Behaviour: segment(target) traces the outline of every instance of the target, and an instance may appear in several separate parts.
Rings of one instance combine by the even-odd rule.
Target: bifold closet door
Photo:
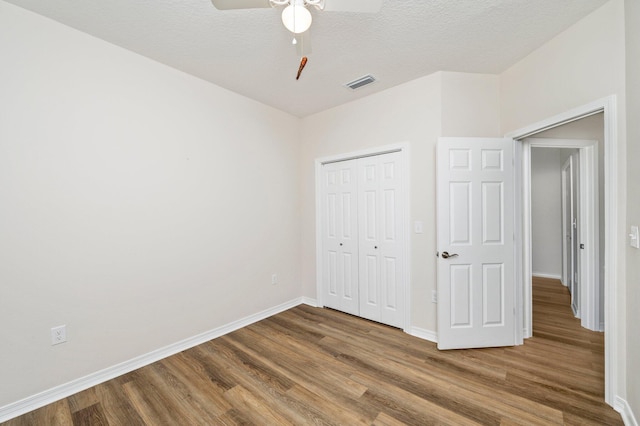
[[[359,274],[360,316],[372,320],[399,327],[403,326],[402,293],[402,263],[400,258],[401,248],[402,211],[399,203],[401,184],[399,170],[400,152],[358,159],[358,192],[359,266]]]
[[[322,281],[324,302],[325,306],[355,315],[359,315],[358,274],[358,257],[357,160],[350,160],[323,165],[322,178],[322,219],[323,239],[322,244],[323,250]]]
[[[322,282],[324,306],[397,327],[403,327],[403,263],[400,258],[402,230],[401,185],[400,168],[400,152],[332,163],[323,165],[321,190],[322,262]]]

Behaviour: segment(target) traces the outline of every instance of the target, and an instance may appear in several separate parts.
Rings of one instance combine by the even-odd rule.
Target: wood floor
[[[534,337],[519,347],[448,351],[440,352],[433,343],[412,337],[398,330],[330,310],[300,306],[9,421],[6,425],[266,425],[296,424],[391,425],[409,424],[494,425],[536,424],[605,425],[622,424],[621,417],[603,401],[603,335],[582,329],[571,313],[566,289],[556,280],[536,279],[534,285]]]

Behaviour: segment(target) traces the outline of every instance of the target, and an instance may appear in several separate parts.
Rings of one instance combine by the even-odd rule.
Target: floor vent
[[[363,86],[367,85],[376,81],[376,79],[371,75],[367,75],[350,82],[345,84],[345,86],[353,90],[357,89]]]

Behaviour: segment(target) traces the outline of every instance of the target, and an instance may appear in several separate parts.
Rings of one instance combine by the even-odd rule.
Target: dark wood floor
[[[535,279],[534,288],[534,337],[519,347],[439,352],[434,344],[409,336],[398,330],[330,310],[301,306],[158,362],[7,422],[7,425],[236,425],[325,424],[420,425],[437,424],[530,425],[534,424],[609,425],[622,424],[621,417],[603,401],[603,335],[582,329],[571,313],[566,289],[556,280]]]

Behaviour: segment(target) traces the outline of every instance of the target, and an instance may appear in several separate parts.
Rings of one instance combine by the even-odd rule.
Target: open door
[[[438,143],[437,200],[437,246],[439,251],[437,264],[438,318],[438,349],[447,349],[510,346],[515,344],[515,303],[514,190],[513,155],[515,142],[509,139],[459,138],[440,138]]]
[[[577,280],[578,267],[577,269],[578,238],[577,225],[578,223],[576,211],[579,205],[576,199],[576,193],[574,187],[574,175],[573,154],[566,161],[562,168],[562,212],[563,218],[562,222],[563,242],[563,284],[569,289],[571,296],[571,305],[574,315],[579,316],[579,302]]]

